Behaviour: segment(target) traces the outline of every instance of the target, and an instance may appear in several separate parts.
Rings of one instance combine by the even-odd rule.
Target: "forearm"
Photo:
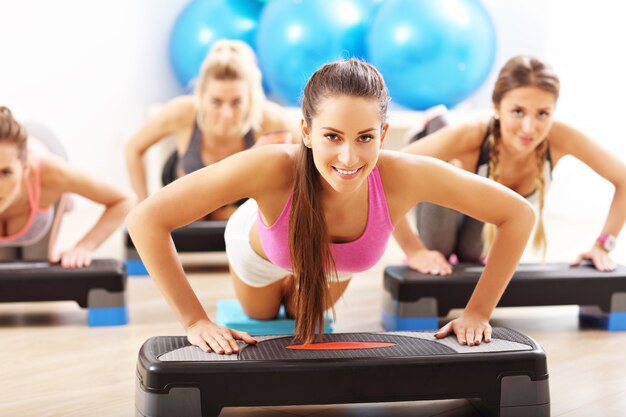
[[[524,250],[533,227],[534,215],[530,206],[524,206],[523,209],[519,209],[516,214],[498,226],[493,244],[488,256],[488,260],[481,277],[467,305],[466,310],[479,314],[486,318],[490,317],[508,284],[516,268]]]
[[[127,227],[134,244],[151,278],[156,284],[166,300],[175,313],[185,329],[200,320],[209,320],[207,315],[189,283],[176,253],[170,230],[145,221],[146,215],[133,211],[127,218]]]
[[[393,233],[393,237],[408,258],[417,251],[425,249],[425,246],[417,234],[412,229],[406,216],[402,216],[395,226]]]
[[[617,186],[615,191],[605,223],[602,229],[602,234],[607,234],[615,236],[618,236],[626,220],[626,186]]]
[[[136,195],[139,202],[144,200],[148,195],[146,181],[146,175],[142,155],[128,150],[126,160],[131,186]]]
[[[108,205],[105,210],[95,224],[76,245],[76,247],[82,247],[92,252],[96,249],[118,229],[123,222],[125,217],[130,211],[133,205],[133,200],[129,195],[112,204]]]

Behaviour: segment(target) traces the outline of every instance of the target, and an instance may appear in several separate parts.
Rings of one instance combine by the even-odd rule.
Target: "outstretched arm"
[[[237,338],[251,344],[256,341],[247,334],[216,325],[208,317],[186,278],[171,237],[171,231],[190,223],[226,204],[247,197],[254,198],[261,194],[274,192],[272,180],[278,178],[277,171],[286,165],[285,161],[289,157],[282,146],[265,146],[257,149],[239,153],[188,175],[165,187],[142,202],[128,215],[126,223],[134,243],[151,277],[157,285],[187,331],[190,342],[207,351],[212,350],[219,353],[230,353],[238,351]]]
[[[400,154],[398,158],[403,160],[391,172],[392,177],[390,194],[399,196],[397,206],[407,210],[418,202],[427,201],[456,210],[481,221],[494,224],[497,228],[496,237],[489,254],[489,261],[461,317],[447,324],[435,335],[441,338],[454,331],[460,343],[471,345],[479,343],[483,338],[489,342],[492,335],[488,320],[510,280],[524,250],[535,220],[534,212],[529,203],[516,193],[501,185],[432,158]]]
[[[146,173],[144,165],[143,156],[148,149],[165,137],[174,133],[179,129],[182,123],[181,119],[196,117],[192,98],[187,96],[175,98],[163,106],[156,115],[151,118],[130,138],[126,144],[125,151],[126,162],[131,186],[137,197],[138,202],[143,201],[148,195],[146,179]]]
[[[108,237],[112,235],[122,223],[126,215],[132,207],[133,201],[131,195],[118,187],[75,166],[69,164],[60,158],[41,158],[41,164],[43,183],[44,188],[57,190],[57,194],[75,193],[104,206],[104,211],[96,222],[76,244],[73,248],[60,254],[49,253],[50,262],[60,262],[63,267],[70,268],[78,268],[90,265],[92,254]],[[58,208],[63,211],[63,203]],[[66,197],[61,195],[62,203]],[[49,243],[53,247],[54,241]],[[56,235],[56,229],[53,234]]]
[[[618,236],[626,220],[626,165],[614,154],[593,141],[581,132],[562,123],[556,121],[551,131],[550,142],[552,152],[555,158],[555,162],[559,161],[562,156],[569,154],[575,157],[587,165],[598,174],[610,182],[615,188],[613,197],[607,217],[599,235]],[[579,255],[573,263],[575,266],[585,259],[590,259],[598,271],[609,271],[615,269],[615,264],[609,254],[599,242],[594,241],[590,249]]]
[[[406,146],[402,151],[410,154],[435,157],[444,161],[451,161],[459,158],[468,159],[477,158],[486,128],[486,122],[477,120],[439,130],[425,137]],[[452,268],[442,253],[435,250],[431,250],[423,243],[418,234],[412,231],[407,220],[402,217],[395,226],[394,237],[405,253],[410,267],[424,273],[447,275],[452,272]]]

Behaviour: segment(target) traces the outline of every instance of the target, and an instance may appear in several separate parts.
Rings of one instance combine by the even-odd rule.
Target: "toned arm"
[[[131,185],[136,194],[139,201],[144,200],[148,194],[146,182],[146,174],[143,162],[143,155],[151,146],[167,136],[175,133],[182,129],[189,128],[193,123],[196,111],[194,101],[192,96],[182,96],[174,99],[163,106],[155,116],[151,118],[128,140],[125,150],[126,162]]]
[[[286,174],[292,167],[294,145],[273,145],[235,154],[223,160],[188,175],[165,187],[139,204],[127,217],[127,227],[135,245],[151,277],[158,286],[186,329],[200,321],[208,321],[208,317],[190,286],[186,278],[178,257],[170,234],[173,229],[183,226],[232,201],[248,197],[262,199],[289,185]]]
[[[526,244],[534,223],[535,215],[529,203],[516,193],[501,185],[432,158],[399,154],[390,156],[395,160],[387,164],[384,173],[384,182],[392,219],[397,219],[418,202],[427,201],[459,211],[479,220],[494,224],[497,228],[496,237],[489,254],[489,260],[462,317],[450,323],[439,332],[438,336],[444,336],[453,330],[460,342],[470,344],[479,343],[483,336],[489,341],[490,331],[488,320],[507,285],[518,263]]]

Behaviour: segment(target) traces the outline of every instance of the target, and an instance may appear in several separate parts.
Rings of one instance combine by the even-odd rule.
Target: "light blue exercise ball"
[[[264,5],[256,0],[193,0],[185,7],[177,18],[170,36],[169,51],[171,64],[178,80],[184,88],[190,89],[190,83],[198,74],[201,65],[208,51],[217,40],[224,39],[235,39],[244,41],[254,48],[259,17]]]
[[[371,0],[274,0],[265,5],[260,18],[256,45],[260,65],[273,98],[285,104],[297,105],[306,83],[315,70],[325,63],[341,58],[353,57],[366,58],[365,38],[372,18],[373,4],[378,2]]]
[[[490,73],[494,62],[496,49],[496,36],[493,22],[483,5],[477,0],[387,0],[381,4],[368,34],[368,51],[370,60],[383,73],[393,101],[410,108],[422,110],[441,103],[451,108],[466,98],[480,87]]]

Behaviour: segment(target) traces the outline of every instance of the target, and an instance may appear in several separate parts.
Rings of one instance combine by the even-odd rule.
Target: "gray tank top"
[[[182,156],[178,158],[178,172],[182,172],[186,175],[200,169],[205,167],[201,155],[201,144],[202,135],[197,123],[195,121],[190,142],[188,148]],[[250,129],[243,137],[245,150],[251,148],[255,143],[253,132]]]

